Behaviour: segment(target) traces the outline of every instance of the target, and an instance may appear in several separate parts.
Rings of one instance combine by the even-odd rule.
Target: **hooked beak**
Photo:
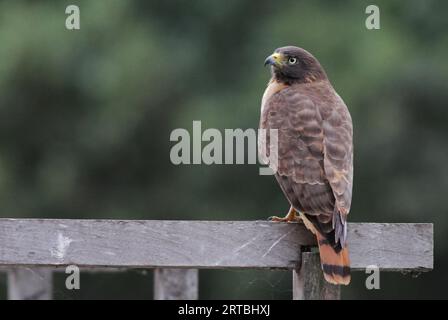
[[[264,66],[268,65],[277,66],[281,66],[284,60],[284,56],[280,53],[275,53],[266,58],[266,59],[264,63]]]

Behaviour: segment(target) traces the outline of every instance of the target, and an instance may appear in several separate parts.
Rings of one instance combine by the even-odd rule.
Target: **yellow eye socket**
[[[297,62],[297,58],[293,57],[291,57],[288,59],[288,63],[291,65],[296,64]]]

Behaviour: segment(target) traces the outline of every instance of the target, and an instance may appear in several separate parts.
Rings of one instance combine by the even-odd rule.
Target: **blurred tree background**
[[[320,60],[336,89],[346,102],[352,114],[355,132],[355,164],[354,197],[350,220],[364,222],[431,222],[435,224],[435,271],[414,278],[409,275],[382,273],[381,290],[367,291],[364,286],[365,274],[355,272],[351,287],[342,289],[344,298],[448,298],[444,285],[448,283],[448,255],[448,240],[443,231],[448,228],[448,208],[445,203],[448,186],[448,63],[448,3],[444,1],[374,1],[381,11],[381,30],[367,30],[365,8],[371,1],[256,1],[242,0],[208,1],[204,0],[136,1],[103,0],[89,1],[3,1],[0,9],[0,217],[155,219],[213,219],[236,220],[263,219],[274,214],[282,214],[289,208],[273,177],[258,175],[258,165],[207,165],[174,166],[169,159],[171,130],[181,127],[192,131],[192,120],[201,120],[203,128],[258,128],[261,97],[269,77],[268,69],[263,68],[263,59],[277,47],[291,44],[306,48]],[[201,271],[200,298],[244,298],[289,299],[291,295],[291,273],[284,271]],[[65,291],[63,274],[56,277],[56,297],[62,299],[99,298],[152,298],[152,272],[130,271],[126,273],[83,275],[80,292]],[[79,5],[81,12],[81,31],[68,31],[65,27],[65,7],[70,4]],[[5,298],[5,275],[0,277],[0,298]]]

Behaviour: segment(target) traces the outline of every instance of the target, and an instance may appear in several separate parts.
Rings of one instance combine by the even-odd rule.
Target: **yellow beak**
[[[266,58],[266,59],[264,63],[265,67],[267,65],[279,66],[283,64],[284,60],[284,55],[280,53],[275,53]]]

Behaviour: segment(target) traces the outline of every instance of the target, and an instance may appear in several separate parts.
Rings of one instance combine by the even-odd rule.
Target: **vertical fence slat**
[[[53,295],[52,290],[52,279],[53,277],[51,269],[45,268],[16,268],[8,271],[7,284],[8,300],[51,300]]]
[[[300,270],[293,270],[293,300],[340,300],[340,286],[333,285],[325,281],[321,268],[319,254],[318,252],[302,252],[302,264]]]
[[[169,269],[154,269],[154,300],[198,300],[198,269]]]

